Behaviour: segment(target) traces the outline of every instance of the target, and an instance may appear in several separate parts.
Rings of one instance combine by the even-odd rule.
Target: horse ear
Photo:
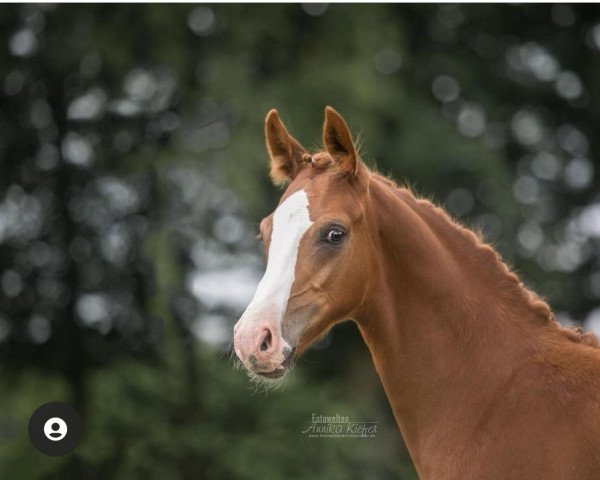
[[[270,174],[272,181],[276,184],[284,184],[294,179],[301,167],[302,163],[302,156],[308,153],[301,144],[288,133],[279,116],[277,110],[273,109],[268,112],[265,121],[265,129],[266,145],[270,158]]]
[[[330,106],[325,107],[325,119],[323,129],[323,135],[324,145],[327,151],[335,161],[341,171],[345,172],[351,175],[358,175],[363,168],[366,168],[359,157],[347,124],[343,117],[334,109]]]

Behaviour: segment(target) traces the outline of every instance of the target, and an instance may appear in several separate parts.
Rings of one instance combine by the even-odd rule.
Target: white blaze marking
[[[253,299],[246,311],[253,311],[276,307],[280,322],[285,313],[294,278],[300,240],[313,223],[310,219],[308,208],[309,204],[307,195],[304,190],[299,190],[289,197],[274,211],[272,233],[267,266],[265,273],[258,286]]]

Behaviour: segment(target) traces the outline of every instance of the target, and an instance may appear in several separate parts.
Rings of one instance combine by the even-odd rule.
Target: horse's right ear
[[[268,112],[265,121],[265,130],[266,144],[270,159],[270,175],[273,182],[278,185],[284,184],[293,180],[302,166],[302,157],[308,153],[301,144],[289,134],[279,117],[278,113],[274,108]]]
[[[342,116],[334,109],[330,106],[325,107],[325,119],[323,127],[323,135],[324,145],[327,151],[333,159],[340,171],[344,173],[350,178],[358,179],[360,183],[364,185],[368,188],[368,169],[360,158],[350,132],[348,125]]]

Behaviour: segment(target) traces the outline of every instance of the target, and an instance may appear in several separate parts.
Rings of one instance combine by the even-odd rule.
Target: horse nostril
[[[263,340],[260,345],[260,351],[264,352],[264,351],[268,350],[271,344],[272,338],[272,336],[270,330],[266,330],[266,334]]]

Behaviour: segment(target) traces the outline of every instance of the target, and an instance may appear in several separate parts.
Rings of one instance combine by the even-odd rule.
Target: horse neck
[[[522,369],[523,362],[536,347],[537,332],[548,324],[549,307],[527,291],[499,260],[494,251],[480,242],[474,234],[453,223],[443,212],[424,200],[417,200],[408,191],[399,189],[380,179],[371,183],[372,228],[377,231],[375,252],[378,276],[371,282],[372,293],[356,321],[369,348],[397,420],[417,468],[422,457],[434,462],[435,451],[446,456],[460,441],[459,435],[469,433],[469,425],[475,426],[483,413],[505,385]]]

